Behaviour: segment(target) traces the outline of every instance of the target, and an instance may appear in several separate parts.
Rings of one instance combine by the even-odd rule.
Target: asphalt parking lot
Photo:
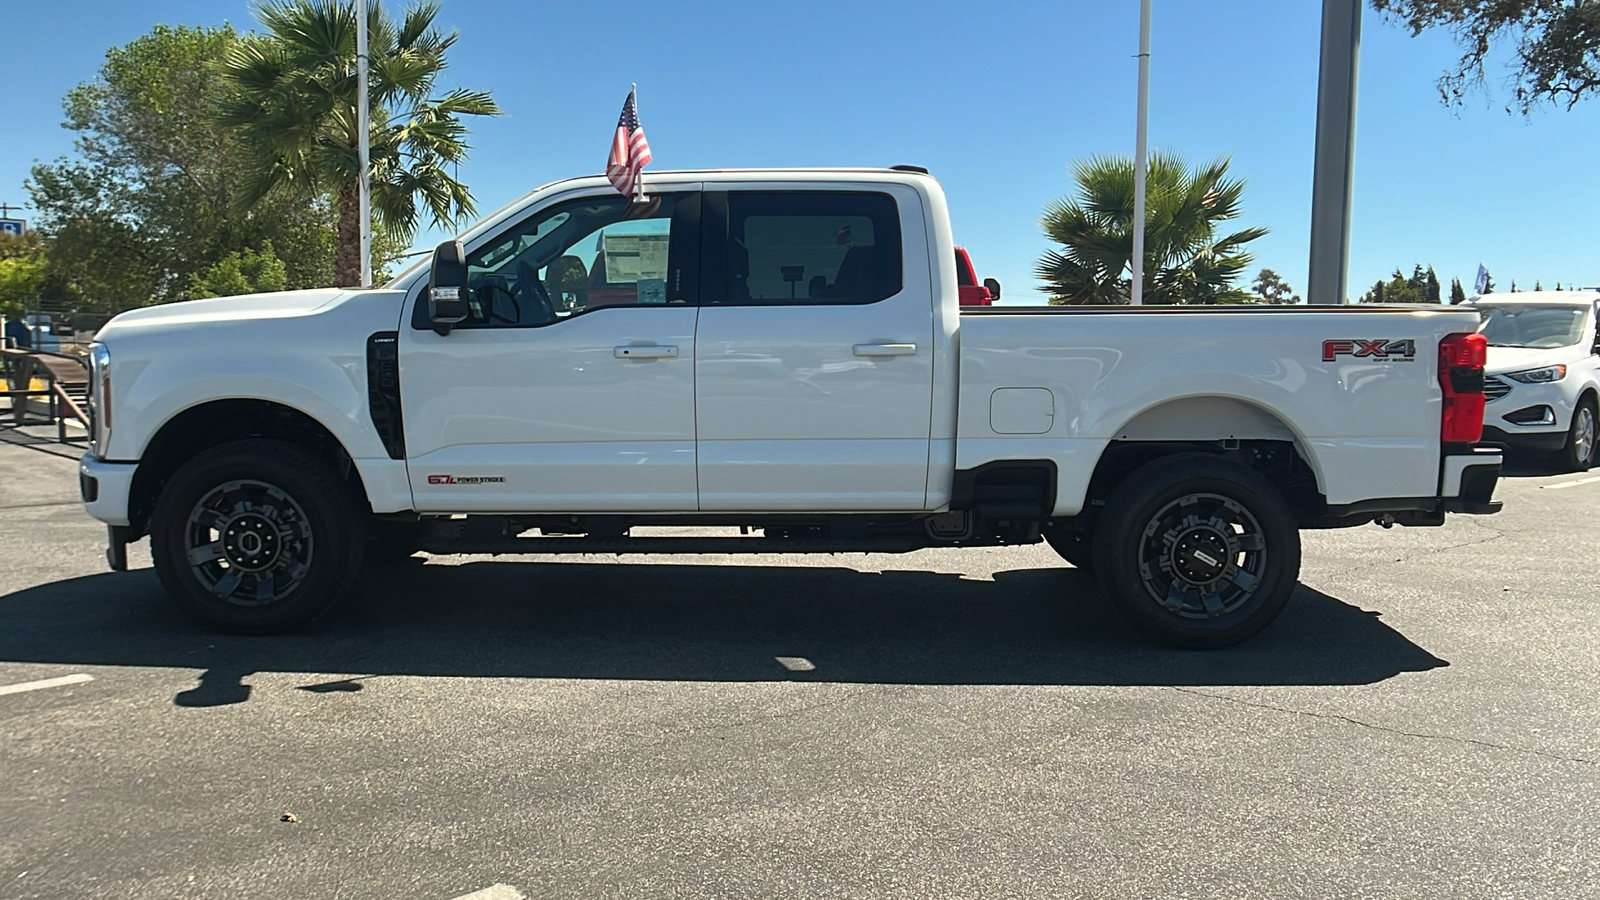
[[[1600,479],[1526,469],[1501,483],[1504,513],[1431,528],[1307,533],[1303,587],[1276,626],[1244,646],[1205,654],[1148,647],[1095,596],[1088,579],[1043,548],[920,552],[909,556],[421,559],[364,585],[357,602],[305,635],[248,639],[204,632],[165,606],[142,543],[131,549],[135,572],[111,573],[103,566],[103,531],[76,503],[75,452],[8,429],[0,446],[0,898],[126,897],[379,898],[1000,897],[1600,897]]]

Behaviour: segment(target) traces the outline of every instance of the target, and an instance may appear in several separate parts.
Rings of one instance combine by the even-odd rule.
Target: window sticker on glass
[[[651,279],[660,281],[664,284],[668,262],[669,234],[604,234],[603,238],[605,274],[605,281],[610,284],[626,284]]]
[[[658,278],[641,278],[636,282],[638,303],[643,304],[666,304],[665,280]]]

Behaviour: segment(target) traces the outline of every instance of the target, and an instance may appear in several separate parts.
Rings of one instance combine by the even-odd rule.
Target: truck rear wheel
[[[152,559],[163,586],[182,610],[209,627],[226,632],[253,634],[280,632],[306,624],[324,612],[349,591],[358,572],[365,538],[362,521],[345,487],[325,464],[300,448],[280,441],[253,439],[226,444],[206,451],[184,465],[165,486],[154,510],[150,531]]]
[[[1108,598],[1131,623],[1159,643],[1186,648],[1218,648],[1235,644],[1261,631],[1281,613],[1296,585],[1300,566],[1300,541],[1295,515],[1274,485],[1252,469],[1204,454],[1184,454],[1156,460],[1129,475],[1107,500],[1106,511],[1095,532],[1095,573]]]

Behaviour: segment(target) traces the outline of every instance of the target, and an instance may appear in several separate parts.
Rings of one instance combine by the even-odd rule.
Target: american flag
[[[633,193],[642,169],[653,157],[637,114],[635,91],[630,91],[621,112],[607,163],[606,175],[617,190],[625,196]]]

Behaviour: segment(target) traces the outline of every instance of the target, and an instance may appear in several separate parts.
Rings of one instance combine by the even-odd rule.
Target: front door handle
[[[620,359],[674,359],[679,357],[679,348],[674,345],[630,345],[614,347],[614,357]]]
[[[852,351],[856,357],[877,357],[910,356],[915,355],[917,351],[917,345],[913,343],[874,343],[870,344],[855,344]]]

